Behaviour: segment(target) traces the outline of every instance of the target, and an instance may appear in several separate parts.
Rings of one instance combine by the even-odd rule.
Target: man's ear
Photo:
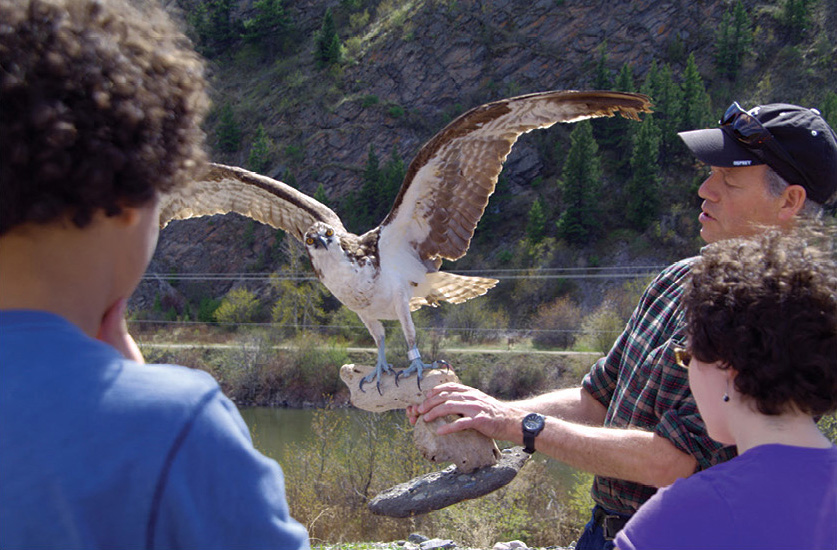
[[[795,218],[802,208],[807,198],[807,191],[800,185],[789,185],[782,193],[783,202],[779,214],[779,219],[783,222],[790,222]]]

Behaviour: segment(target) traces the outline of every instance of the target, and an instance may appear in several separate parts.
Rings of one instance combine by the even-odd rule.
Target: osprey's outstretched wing
[[[306,230],[318,220],[344,232],[342,223],[336,213],[318,201],[284,183],[240,168],[211,163],[208,171],[202,178],[161,197],[160,226],[165,226],[169,221],[216,214],[235,212],[289,233],[301,241]]]
[[[526,95],[489,103],[473,109],[457,118],[424,145],[410,165],[400,191],[390,212],[381,225],[381,248],[413,245],[423,260],[458,259],[466,253],[475,229],[493,191],[505,160],[519,136],[534,129],[550,127],[558,122],[573,122],[593,117],[612,116],[617,112],[625,117],[638,120],[638,113],[650,111],[651,101],[646,95],[609,91],[552,91]]]

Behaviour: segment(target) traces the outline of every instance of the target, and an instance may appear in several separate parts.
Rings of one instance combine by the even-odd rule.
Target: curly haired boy
[[[113,0],[0,0],[0,357],[0,548],[308,548],[307,531],[289,515],[281,467],[255,450],[240,414],[208,374],[175,365],[146,365],[124,322],[125,301],[135,288],[153,253],[158,235],[158,196],[194,177],[207,161],[200,126],[209,105],[201,61],[164,11],[154,4]]]

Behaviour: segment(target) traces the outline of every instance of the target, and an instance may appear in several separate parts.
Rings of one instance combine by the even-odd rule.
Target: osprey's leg
[[[359,382],[359,390],[364,393],[363,385],[375,379],[378,393],[382,395],[380,387],[380,380],[383,373],[396,374],[391,365],[386,362],[385,349],[385,331],[383,325],[380,321],[374,319],[368,320],[361,317],[362,321],[369,331],[373,338],[376,344],[378,353],[375,370],[365,377]]]
[[[428,369],[433,367],[433,365],[423,363],[420,353],[416,345],[416,332],[414,324],[412,320],[409,308],[409,301],[405,301],[397,311],[402,328],[408,347],[407,357],[410,361],[409,366],[405,369],[396,374],[396,384],[401,376],[407,377],[414,373],[417,373],[417,383],[420,390],[421,388],[422,373],[424,369]]]

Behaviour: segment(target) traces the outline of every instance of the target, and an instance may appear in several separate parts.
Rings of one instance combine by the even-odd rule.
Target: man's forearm
[[[413,419],[421,415],[427,421],[448,415],[457,415],[457,419],[438,428],[441,435],[472,428],[491,438],[521,444],[523,438],[521,422],[527,413],[534,411],[547,415],[545,428],[535,440],[535,449],[579,469],[603,476],[627,480],[658,487],[668,485],[678,478],[690,475],[695,469],[696,459],[678,449],[666,439],[653,433],[634,429],[602,428],[606,413],[606,409],[583,388],[570,388],[515,402],[502,402],[475,389],[459,384],[442,384],[431,391],[429,397],[420,405],[407,412]]]
[[[657,487],[668,485],[680,477],[686,477],[694,471],[696,460],[688,454],[682,452],[667,440],[651,432],[601,427],[607,410],[582,387],[559,390],[528,399],[508,403],[513,407],[529,411],[535,411],[555,418],[548,419],[546,429],[537,437],[535,449],[581,470],[587,471],[603,476],[623,479]]]
[[[575,423],[596,426],[601,426],[605,420],[606,408],[581,387],[573,387],[554,391],[527,399],[509,402],[510,406],[528,411],[538,412],[545,415],[551,416]]]
[[[656,487],[669,485],[679,478],[692,475],[697,463],[695,458],[679,450],[668,440],[654,433],[633,429],[603,428],[574,423],[552,417],[547,419],[545,428],[534,442],[536,450],[579,469],[603,476],[632,481]]]

